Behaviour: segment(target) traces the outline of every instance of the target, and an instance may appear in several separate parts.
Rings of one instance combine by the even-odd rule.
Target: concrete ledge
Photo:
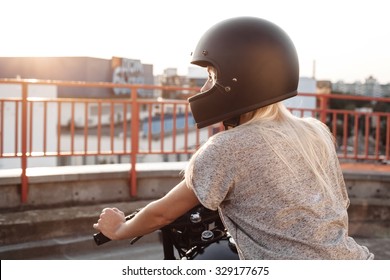
[[[105,165],[96,165],[74,166],[41,167],[27,168],[27,174],[30,183],[70,182],[69,181],[85,180],[96,179],[96,175],[103,179],[122,178],[129,178],[130,174],[131,166],[130,164],[109,164]],[[136,167],[137,169],[137,175],[139,178],[153,176],[178,176],[178,173],[184,170],[187,165],[187,162],[160,162],[156,163],[138,163]],[[21,169],[8,169],[4,170],[0,170],[0,186],[12,184],[20,184]]]
[[[55,207],[64,205],[71,206],[137,200],[154,199],[163,196],[182,179],[182,173],[188,162],[162,162],[158,163],[137,163],[137,197],[130,197],[130,176],[131,164],[98,165],[90,166],[75,166],[40,168],[29,168],[27,174],[29,179],[28,198],[27,203],[22,204],[20,196],[20,169],[6,170],[0,170],[0,211],[23,209]],[[390,199],[390,167],[380,166],[378,170],[365,166],[365,169],[358,169],[342,165],[345,181],[350,198],[373,198]]]
[[[345,181],[348,192],[350,198],[373,198],[390,199],[390,173],[370,171],[361,172],[353,171],[343,171]]]
[[[27,171],[29,181],[28,198],[28,202],[24,204],[21,203],[20,180],[21,169],[3,170],[0,171],[0,210],[19,208],[36,208],[52,206],[69,205],[94,204],[108,202],[126,201],[136,199],[149,199],[161,197],[166,193],[181,180],[181,173],[186,166],[187,162],[164,162],[162,163],[141,163],[137,164],[137,185],[138,193],[137,197],[130,197],[130,176],[131,164],[125,164],[99,165],[87,166],[73,166],[41,168],[29,168]]]
[[[381,238],[390,238],[390,199],[372,198],[351,198],[351,203],[348,209],[349,221],[349,234],[360,237]]]
[[[381,171],[358,171],[344,170],[343,173],[346,180],[350,179],[359,180],[370,181],[374,180],[380,182],[390,183],[390,173],[385,172]]]

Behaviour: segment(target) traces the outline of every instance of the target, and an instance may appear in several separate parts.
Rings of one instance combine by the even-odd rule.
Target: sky
[[[110,59],[114,56],[136,59],[140,59],[142,63],[154,64],[154,75],[161,74],[165,68],[177,68],[179,74],[186,74],[190,66],[191,52],[204,32],[213,25],[225,19],[240,16],[254,16],[266,19],[278,25],[288,33],[296,46],[300,62],[300,76],[312,77],[314,73],[317,80],[325,80],[350,82],[363,81],[371,75],[382,84],[390,83],[390,2],[386,0],[224,0],[86,0],[0,0],[0,57],[39,56],[84,56]]]

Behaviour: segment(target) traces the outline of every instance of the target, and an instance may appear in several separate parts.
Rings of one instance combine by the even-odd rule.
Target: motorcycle
[[[224,226],[217,211],[210,210],[200,205],[198,205],[180,217],[170,224],[160,229],[162,236],[162,243],[164,255],[164,260],[174,260],[178,259],[189,260],[239,260],[236,246],[233,239],[227,231]],[[111,240],[100,232],[93,235],[94,240],[97,245],[101,245]],[[138,209],[126,217],[126,221],[132,219],[141,209]],[[137,242],[142,236],[131,239],[130,244]]]

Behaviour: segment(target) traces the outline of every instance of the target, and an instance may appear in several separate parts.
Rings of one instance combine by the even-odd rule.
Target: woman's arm
[[[184,180],[177,185],[168,193],[162,198],[150,203],[145,207],[130,220],[126,221],[124,213],[116,208],[104,208],[97,223],[93,225],[94,228],[102,232],[104,235],[113,240],[128,239],[147,234],[152,232],[172,222],[200,203],[193,191],[186,184]]]

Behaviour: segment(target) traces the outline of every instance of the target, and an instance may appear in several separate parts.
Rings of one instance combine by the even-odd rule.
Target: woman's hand
[[[121,230],[121,227],[124,227],[125,223],[125,215],[123,212],[116,208],[106,208],[104,209],[103,209],[100,215],[100,219],[93,226],[93,227],[101,232],[107,237],[113,240],[125,239],[126,237],[120,235]]]
[[[150,203],[140,211],[131,219],[126,221],[124,213],[116,208],[104,208],[97,223],[93,225],[94,228],[102,232],[104,235],[112,240],[130,239],[150,233],[172,222],[200,203],[192,189],[188,188],[184,180],[169,191],[164,197]]]

